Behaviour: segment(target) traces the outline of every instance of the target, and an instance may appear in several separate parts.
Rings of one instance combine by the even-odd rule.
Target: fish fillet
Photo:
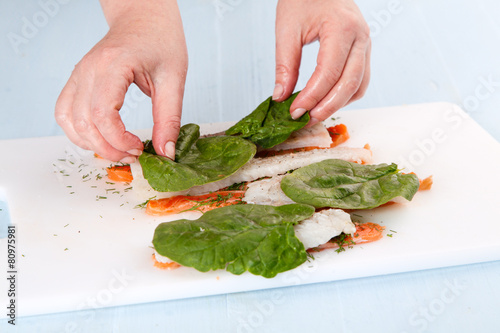
[[[294,226],[295,234],[298,239],[304,244],[305,249],[313,248],[326,243],[332,238],[341,234],[342,232],[346,234],[354,234],[356,231],[356,227],[352,222],[349,214],[339,209],[328,209],[316,213],[311,217]]]
[[[299,130],[292,133],[288,139],[284,142],[266,150],[267,151],[276,151],[292,149],[308,147],[315,147],[326,148],[330,147],[332,141],[331,137],[323,123],[319,123],[309,128],[303,128]]]
[[[319,149],[263,158],[254,158],[242,167],[235,173],[224,179],[214,182],[199,186],[195,186],[185,191],[177,192],[158,192],[151,188],[148,182],[144,178],[139,162],[130,165],[134,180],[131,184],[139,198],[145,200],[152,197],[161,198],[165,198],[180,195],[200,195],[215,191],[240,182],[250,182],[265,177],[270,177],[286,173],[287,171],[294,170],[307,165],[329,159],[340,159],[352,162],[367,164],[371,162],[372,154],[370,150],[363,148],[336,147],[327,149]]]
[[[295,203],[295,202],[288,197],[286,195],[281,189],[280,185],[282,178],[286,175],[280,175],[270,178],[261,179],[248,184],[248,187],[242,200],[248,203],[264,205],[278,206]]]

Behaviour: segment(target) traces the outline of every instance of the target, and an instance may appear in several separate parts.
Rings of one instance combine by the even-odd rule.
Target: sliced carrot
[[[352,240],[355,244],[359,244],[372,242],[381,239],[383,236],[382,232],[385,230],[385,227],[375,223],[368,222],[366,223],[355,223],[356,227],[356,231],[353,236]],[[347,236],[350,237],[352,236]]]
[[[355,245],[377,241],[383,237],[383,230],[386,228],[378,224],[370,222],[365,223],[355,223],[356,231],[353,236],[349,235],[345,235],[341,236],[342,238],[337,237],[333,238],[328,242],[317,247],[307,251],[315,252],[325,250],[325,249],[336,248]]]
[[[181,265],[175,262],[162,263],[156,260],[155,254],[153,254],[152,257],[154,261],[154,267],[160,268],[161,269],[172,270],[181,267]]]
[[[331,148],[335,147],[345,142],[350,138],[346,125],[342,124],[339,124],[334,126],[327,128],[328,131],[332,140],[330,147]]]
[[[217,208],[242,203],[242,199],[244,195],[245,191],[218,191],[212,193],[196,196],[178,196],[167,198],[153,200],[149,200],[146,207],[146,213],[155,216],[160,216],[179,213],[192,210],[195,211],[205,212]]]
[[[432,175],[424,179],[419,179],[419,183],[420,183],[419,187],[419,191],[430,190],[432,186],[433,182],[433,180]]]
[[[95,153],[94,152],[94,157],[99,159],[103,159],[104,158],[99,155],[100,154]]]
[[[128,165],[121,165],[119,166],[115,166],[109,167],[107,168],[107,172],[109,180],[117,182],[131,182],[133,179],[130,166]]]

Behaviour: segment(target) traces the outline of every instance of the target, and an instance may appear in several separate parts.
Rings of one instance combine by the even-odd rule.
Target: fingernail
[[[319,120],[313,117],[311,117],[307,125],[309,127],[311,127],[319,122]]]
[[[282,85],[278,83],[278,84],[275,85],[274,91],[272,97],[273,100],[276,100],[283,96],[284,90],[284,89]]]
[[[299,108],[295,109],[292,113],[291,111],[291,116],[293,120],[297,119],[303,115],[306,111],[304,108]]]
[[[123,158],[118,162],[120,162],[124,164],[131,164],[135,162],[136,160],[136,158],[132,156],[128,156]]]
[[[171,160],[175,160],[175,143],[172,141],[168,141],[165,145],[165,151],[164,149],[165,155],[165,156],[171,159]]]
[[[142,154],[142,150],[138,149],[132,149],[126,152],[128,153],[135,156],[140,156]]]

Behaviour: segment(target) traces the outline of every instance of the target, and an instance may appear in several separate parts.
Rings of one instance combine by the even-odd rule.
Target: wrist
[[[181,23],[179,10],[176,0],[149,0],[145,1],[127,0],[100,0],[106,20],[111,30],[120,29],[120,27],[141,26],[155,26],[155,30],[160,29],[162,26],[178,22]]]

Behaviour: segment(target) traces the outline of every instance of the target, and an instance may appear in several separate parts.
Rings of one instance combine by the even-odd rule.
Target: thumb
[[[152,138],[155,151],[160,155],[165,156],[173,160],[175,159],[175,145],[179,134],[182,111],[182,104],[184,91],[185,75],[171,75],[155,80],[151,98],[153,106],[153,118],[154,122]]]
[[[277,17],[276,26],[276,73],[275,86],[272,98],[277,101],[282,101],[289,97],[292,94],[298,79],[302,50],[302,45],[300,35],[291,31],[289,25],[283,24]]]

